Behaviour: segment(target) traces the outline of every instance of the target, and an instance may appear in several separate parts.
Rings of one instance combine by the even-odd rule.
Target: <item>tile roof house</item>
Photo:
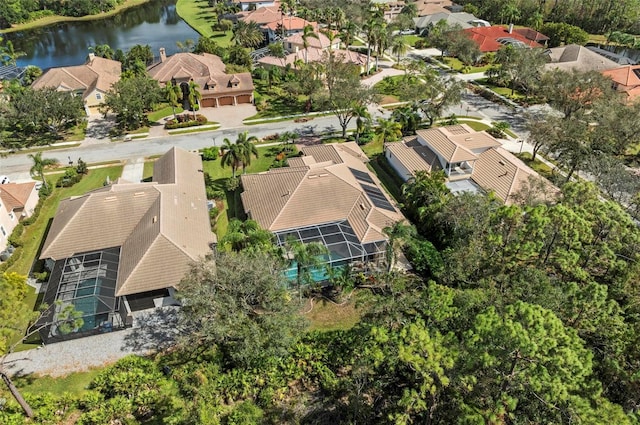
[[[40,258],[46,260],[51,273],[44,301],[48,305],[56,307],[45,320],[55,320],[60,310],[70,303],[83,313],[84,325],[74,337],[102,330],[123,327],[132,321],[132,312],[171,302],[171,295],[192,262],[210,253],[216,241],[215,235],[211,231],[200,156],[175,147],[155,162],[153,181],[148,183],[132,183],[119,179],[116,183],[83,195],[61,201],[41,250]],[[50,340],[62,337],[54,324],[45,330],[43,338]]]
[[[432,15],[438,13],[451,13],[450,9],[453,5],[453,2],[450,0],[419,0],[415,2],[417,10],[417,17]]]
[[[522,189],[529,186],[531,179],[542,181],[545,186],[543,195],[554,196],[558,190],[513,155],[501,147],[501,143],[485,132],[477,132],[464,124],[459,125],[418,130],[417,136],[400,142],[386,143],[384,148],[386,157],[390,164],[402,179],[406,181],[414,177],[417,171],[429,172],[443,170],[447,177],[447,185],[452,192],[465,191],[479,192],[481,189],[487,192],[492,192],[502,201],[508,204],[515,202],[514,196]]]
[[[38,202],[38,192],[35,188],[35,182],[29,182],[27,183],[12,183],[0,184],[0,251],[3,251],[7,246],[9,237],[19,221],[32,215]]]
[[[252,78],[250,73],[225,74],[226,67],[219,57],[211,54],[178,53],[166,58],[165,50],[160,48],[160,62],[150,66],[147,70],[150,76],[158,81],[162,86],[170,81],[175,85],[179,85],[183,91],[183,99],[187,103],[189,82],[193,81],[199,85],[199,91],[202,97],[199,102],[201,107],[217,107],[227,105],[235,105],[253,102],[253,93],[254,87]]]
[[[284,245],[290,237],[305,242],[317,241],[326,245],[330,252],[330,262],[333,267],[355,262],[383,262],[387,239],[382,229],[402,219],[402,215],[381,189],[378,179],[367,168],[368,159],[355,142],[302,147],[303,156],[289,159],[289,167],[270,170],[264,173],[241,175],[242,191],[241,200],[248,217],[256,221],[264,228],[276,234],[278,245]]]
[[[596,71],[600,72],[619,67],[617,63],[583,46],[573,44],[549,49],[550,62],[545,65],[546,70],[560,69],[566,71],[576,70],[581,72],[592,71]]]
[[[89,54],[87,62],[83,65],[55,68],[51,68],[45,72],[31,84],[34,89],[39,89],[47,87],[52,87],[60,91],[72,92],[79,96],[84,100],[85,108],[87,114],[99,114],[98,107],[104,103],[106,92],[109,91],[112,85],[120,80],[121,72],[121,63],[116,61],[95,56],[94,54]]]
[[[627,95],[627,101],[632,102],[636,100],[640,94],[640,65],[629,65],[609,70],[603,71],[602,74],[612,79],[614,89]]]
[[[441,12],[417,17],[413,19],[417,34],[425,32],[426,34],[430,28],[439,22],[443,20],[449,25],[458,25],[463,29],[475,27],[472,22],[479,20],[474,15],[464,12],[452,13],[448,11],[446,12]]]
[[[540,43],[545,43],[548,38],[542,34],[528,28],[524,28],[514,29],[512,25],[508,27],[500,26],[480,27],[476,27],[464,29],[463,32],[477,44],[482,53],[493,52],[497,51],[503,46],[508,44],[533,48],[540,48],[545,47]]]
[[[238,6],[241,11],[246,11],[255,10],[264,7],[271,7],[278,4],[276,0],[233,0],[232,3]]]

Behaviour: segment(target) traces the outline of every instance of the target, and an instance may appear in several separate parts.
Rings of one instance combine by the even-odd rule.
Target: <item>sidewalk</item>
[[[122,179],[126,180],[133,183],[137,183],[141,182],[143,178],[144,166],[144,158],[139,158],[135,159],[131,159],[127,161],[123,169],[122,176],[121,174]]]

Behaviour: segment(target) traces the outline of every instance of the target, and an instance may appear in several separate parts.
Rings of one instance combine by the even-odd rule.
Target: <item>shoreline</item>
[[[135,7],[149,2],[153,0],[127,0],[126,2],[110,11],[94,15],[88,15],[80,17],[70,17],[58,15],[47,16],[36,20],[21,24],[18,24],[10,28],[0,29],[0,34],[4,34],[44,27],[64,22],[73,22],[98,20],[114,16],[130,8]]]

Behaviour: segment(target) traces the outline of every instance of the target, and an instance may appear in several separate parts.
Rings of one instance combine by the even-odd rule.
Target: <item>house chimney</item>
[[[513,30],[513,26],[514,26],[513,24],[509,24],[508,31],[509,34],[512,34]]]
[[[166,52],[164,47],[162,47],[159,49],[160,55],[160,61],[163,62],[166,60]]]

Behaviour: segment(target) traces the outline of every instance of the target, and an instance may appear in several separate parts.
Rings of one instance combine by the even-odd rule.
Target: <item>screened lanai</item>
[[[278,246],[284,246],[287,241],[299,241],[305,243],[317,242],[326,246],[329,251],[329,256],[326,260],[326,264],[335,269],[354,263],[367,263],[373,266],[384,261],[387,241],[383,240],[361,244],[348,220],[343,220],[329,223],[298,228],[275,232]],[[290,280],[295,280],[297,273],[297,264],[292,261],[286,274]],[[312,273],[315,281],[319,282],[327,279],[327,273],[323,270],[317,269]]]
[[[51,325],[47,327],[46,338],[64,339],[76,337],[80,334],[106,331],[116,328],[122,327],[122,320],[117,313],[118,303],[115,294],[120,248],[116,247],[98,251],[79,254],[57,261],[54,265],[45,297],[45,302],[51,309],[48,319]],[[65,329],[63,325],[67,319],[64,312],[69,305],[73,306],[74,310],[81,314],[82,326],[71,329]]]

